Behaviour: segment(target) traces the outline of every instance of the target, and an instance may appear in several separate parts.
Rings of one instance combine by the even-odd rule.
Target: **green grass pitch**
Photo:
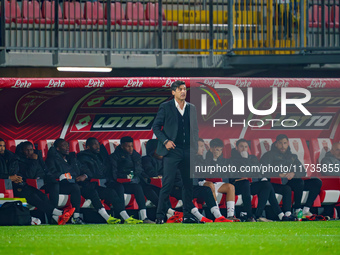
[[[285,222],[263,223],[219,223],[186,225],[182,224],[147,225],[107,225],[103,224],[93,225],[77,225],[53,226],[49,225],[17,227],[0,227],[0,254],[113,254],[170,254],[174,255],[189,254],[277,254],[312,254],[316,255],[327,254],[340,254],[340,221],[330,221],[328,222]]]

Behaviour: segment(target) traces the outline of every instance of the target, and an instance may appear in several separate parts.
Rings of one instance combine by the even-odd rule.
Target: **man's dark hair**
[[[0,143],[1,141],[5,142],[1,137],[0,139]]]
[[[198,142],[199,141],[204,143],[204,140],[202,138],[198,138]]]
[[[91,137],[87,139],[85,145],[85,147],[90,146],[96,141],[98,141],[97,138],[93,137]]]
[[[236,148],[241,142],[245,142],[248,143],[247,140],[242,138],[243,139],[239,139],[236,143]]]
[[[176,89],[182,85],[185,85],[185,82],[183,81],[178,80],[174,82],[171,84],[171,90],[176,91]]]
[[[65,141],[65,140],[61,138],[57,138],[59,139],[56,139],[53,146],[56,148],[58,148],[61,144],[61,143]]]
[[[32,146],[33,148],[33,144],[31,142],[27,141],[23,142],[21,144],[21,149],[22,151],[29,146]]]
[[[285,139],[289,140],[287,136],[288,135],[282,134],[280,134],[276,137],[276,141],[281,141],[279,140]]]
[[[214,139],[210,141],[210,146],[211,148],[220,147],[224,147],[224,144],[222,140],[217,138]]]
[[[120,140],[120,144],[123,145],[125,143],[133,142],[133,138],[129,136],[124,136],[126,137],[122,137]]]

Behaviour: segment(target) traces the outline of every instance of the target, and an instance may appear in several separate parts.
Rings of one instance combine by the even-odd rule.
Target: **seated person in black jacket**
[[[49,198],[53,206],[56,208],[58,207],[59,195],[59,185],[57,181],[52,176],[47,174],[46,166],[41,154],[41,151],[33,149],[33,145],[30,141],[26,141],[19,144],[16,148],[16,155],[18,156],[19,168],[22,175],[24,179],[43,179],[44,185],[40,189],[46,190],[44,191],[49,194]]]
[[[295,215],[296,217],[301,210],[303,211],[303,217],[312,216],[310,209],[319,193],[323,182],[317,178],[303,180],[297,177],[302,177],[306,176],[305,168],[298,159],[297,155],[292,153],[290,149],[288,137],[284,134],[281,134],[276,137],[276,141],[272,144],[271,149],[263,155],[260,161],[263,166],[285,166],[292,169],[292,172],[284,173],[280,173],[279,175],[282,179],[282,184],[278,184],[272,183],[275,191],[283,196],[282,200],[283,202],[282,209],[288,217],[291,213],[291,191],[294,191],[294,203],[293,207],[295,210]],[[304,190],[309,191],[309,195],[303,210],[302,210],[301,201]],[[293,170],[296,169],[296,174]],[[302,172],[299,170],[302,169]]]
[[[111,174],[111,179],[116,177],[118,181],[122,181],[118,179],[124,179],[124,180],[121,186],[121,190],[117,192],[120,196],[125,193],[130,194],[134,194],[137,203],[139,208],[139,212],[140,218],[144,223],[156,223],[147,218],[147,216],[144,193],[142,187],[139,183],[140,179],[139,177],[143,170],[141,164],[141,157],[139,153],[134,150],[133,144],[133,140],[130,136],[126,136],[121,138],[119,146],[117,146],[113,154],[110,155],[113,161],[113,174]],[[124,181],[128,180],[128,182]]]
[[[104,200],[108,205],[112,204],[115,213],[123,218],[125,223],[133,224],[134,223],[142,223],[142,221],[134,219],[128,215],[125,209],[124,202],[124,196],[120,197],[115,190],[118,183],[113,181],[109,182],[106,180],[113,167],[112,162],[106,149],[103,145],[100,145],[98,140],[92,137],[87,139],[86,144],[86,150],[79,152],[77,155],[78,160],[87,167],[85,172],[87,177],[81,186],[88,186],[90,192],[97,192],[100,198]],[[119,223],[121,219],[117,219],[109,216],[100,202],[96,200],[92,202],[99,213],[107,222],[112,223]],[[105,179],[104,186],[99,186],[97,182],[90,182],[91,179]]]
[[[14,197],[18,197],[25,198],[28,203],[36,207],[47,215],[51,220],[51,218],[60,225],[64,225],[69,219],[72,215],[74,211],[74,208],[68,210],[62,211],[55,208],[51,203],[48,198],[44,193],[37,189],[33,187],[28,185],[25,181],[27,177],[27,173],[25,168],[21,162],[19,168],[18,158],[15,154],[5,149],[5,142],[0,138],[0,178],[8,179],[6,178],[12,179]],[[36,159],[31,159],[28,157],[32,157],[29,153],[25,154],[22,152],[26,157],[27,161],[32,161]],[[27,163],[30,165],[32,163]],[[34,170],[31,169],[27,171]],[[32,143],[31,145],[33,150]]]
[[[80,216],[81,193],[80,188],[76,181],[79,180],[80,174],[80,163],[76,159],[75,153],[69,153],[69,146],[68,142],[60,138],[55,140],[53,146],[49,149],[46,160],[47,172],[49,176],[50,174],[53,178],[58,180],[59,186],[59,194],[66,194],[71,196],[71,203],[75,210],[71,222],[74,224],[84,224]],[[83,178],[84,176],[80,177]]]
[[[267,201],[269,201],[276,215],[278,215],[279,219],[284,221],[295,220],[295,217],[288,217],[284,215],[280,208],[276,198],[274,189],[272,185],[267,178],[253,178],[250,184],[250,188],[244,188],[247,192],[246,197],[242,196],[243,201],[250,198],[250,194],[258,196],[258,203],[255,215],[255,218],[259,221],[266,222],[271,221],[261,216],[265,208]],[[249,147],[247,141],[244,139],[240,139],[236,142],[236,146],[231,152],[231,159],[232,165],[236,166],[237,170],[241,173],[241,167],[252,167],[257,166],[259,170],[260,165],[259,160],[253,155],[248,155],[248,149]],[[252,221],[252,213],[251,208],[245,208],[248,221]],[[240,178],[242,179],[236,179],[234,183],[235,187],[240,183],[246,182],[248,185],[249,181],[246,179]],[[260,177],[259,174],[254,173],[251,175]]]

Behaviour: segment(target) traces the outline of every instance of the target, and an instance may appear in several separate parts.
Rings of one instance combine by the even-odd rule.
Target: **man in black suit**
[[[181,81],[175,81],[171,86],[172,93],[174,99],[160,105],[156,118],[153,125],[153,131],[158,139],[157,154],[164,157],[163,162],[164,166],[163,171],[162,188],[160,192],[157,213],[156,223],[160,224],[164,223],[164,219],[166,212],[166,202],[173,187],[177,168],[180,170],[183,183],[183,206],[184,218],[183,223],[198,223],[198,220],[194,217],[198,210],[192,203],[192,196],[193,184],[190,178],[190,152],[194,155],[197,153],[198,135],[198,128],[196,110],[195,106],[185,101],[187,93],[186,89],[185,82]]]

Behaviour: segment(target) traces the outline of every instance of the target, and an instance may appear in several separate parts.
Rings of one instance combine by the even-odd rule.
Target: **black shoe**
[[[296,221],[296,217],[292,215],[288,216],[284,216],[282,217],[282,221]]]
[[[162,219],[157,218],[156,221],[155,219],[156,224],[164,224],[164,220]]]
[[[206,222],[200,222],[197,218],[193,217],[189,217],[191,218],[184,218],[182,222],[184,224],[203,224]]]

